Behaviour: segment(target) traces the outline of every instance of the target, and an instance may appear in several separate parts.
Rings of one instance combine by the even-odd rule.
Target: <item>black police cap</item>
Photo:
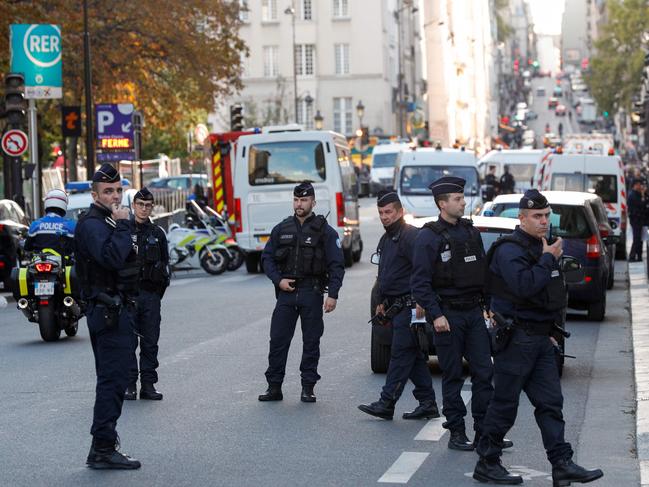
[[[377,207],[383,207],[391,203],[400,202],[399,196],[394,190],[390,189],[391,190],[380,190],[377,194]]]
[[[93,182],[112,183],[120,181],[120,175],[118,171],[111,164],[105,163],[97,170],[93,176],[92,180]]]
[[[464,188],[466,181],[462,178],[451,176],[444,176],[431,183],[428,188],[432,191],[433,196],[452,193],[464,193]]]
[[[295,186],[293,194],[297,197],[306,197],[311,196],[315,197],[315,192],[313,187],[311,183],[306,181]]]
[[[135,201],[139,199],[146,201],[153,201],[154,197],[147,187],[144,187],[138,191],[134,196],[133,200]]]
[[[548,201],[545,196],[540,193],[537,189],[528,189],[524,194],[519,203],[519,209],[532,209],[536,210],[548,208],[550,205]]]

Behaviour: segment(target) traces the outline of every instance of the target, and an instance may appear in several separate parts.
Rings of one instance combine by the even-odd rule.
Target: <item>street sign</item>
[[[97,153],[97,161],[106,162],[124,160],[134,160],[134,139],[133,132],[132,115],[135,107],[131,104],[97,104],[95,110],[96,115]]]
[[[81,106],[61,106],[62,124],[62,137],[80,137],[82,133],[81,114]]]
[[[28,138],[26,133],[21,130],[15,129],[10,129],[2,136],[1,143],[1,147],[6,154],[12,157],[16,157],[20,156],[26,152],[28,145]]]
[[[62,98],[62,63],[61,34],[59,25],[43,24],[11,24],[10,29],[11,61],[11,71],[24,74],[25,81],[25,97],[29,99],[49,99]]]

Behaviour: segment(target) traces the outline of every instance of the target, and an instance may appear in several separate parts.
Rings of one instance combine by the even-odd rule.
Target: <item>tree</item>
[[[495,0],[494,5],[495,15],[497,26],[497,38],[498,42],[504,42],[513,34],[514,30],[510,24],[504,19],[503,13],[507,14],[510,7],[509,0]]]
[[[629,110],[632,97],[637,91],[641,83],[644,55],[644,50],[647,46],[646,36],[649,32],[649,0],[610,0],[607,4],[608,18],[602,29],[602,33],[595,43],[596,53],[590,61],[590,72],[585,79],[600,109],[612,113],[622,108]]]
[[[143,137],[168,132],[171,137],[185,137],[176,127],[189,122],[196,110],[212,111],[215,98],[228,96],[240,88],[241,56],[247,54],[247,48],[239,35],[239,2],[231,0],[140,0],[114,0],[110,1],[88,0],[92,63],[93,99],[95,103],[132,103],[144,113],[146,124]],[[42,132],[46,140],[58,136],[59,114],[57,108],[60,103],[81,105],[83,101],[83,18],[80,0],[52,0],[45,2],[34,0],[7,0],[0,3],[0,33],[7,33],[0,36],[0,72],[6,73],[9,68],[9,23],[52,23],[62,26],[64,99],[39,102],[39,111],[43,116]]]

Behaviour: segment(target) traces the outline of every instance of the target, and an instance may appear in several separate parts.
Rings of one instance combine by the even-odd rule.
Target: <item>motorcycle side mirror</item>
[[[379,264],[380,260],[380,254],[376,252],[375,251],[372,255],[371,253],[370,261],[372,264],[377,265]]]
[[[561,258],[560,265],[561,269],[565,277],[566,282],[570,284],[578,283],[584,280],[585,273],[580,262],[575,257],[569,256],[564,256]]]

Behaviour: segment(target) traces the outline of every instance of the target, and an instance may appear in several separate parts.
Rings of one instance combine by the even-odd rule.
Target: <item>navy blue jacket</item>
[[[25,250],[30,251],[40,251],[45,248],[50,248],[64,255],[71,255],[74,249],[74,234],[76,223],[75,221],[58,215],[54,212],[50,212],[43,217],[31,223],[25,243]]]
[[[410,294],[410,280],[413,268],[414,245],[419,229],[407,224],[402,220],[387,230],[379,244],[380,259],[378,273],[379,291],[382,299],[389,296],[395,297]]]
[[[337,232],[328,223],[324,227],[324,249],[328,280],[325,284],[328,289],[328,296],[337,300],[340,288],[341,288],[344,275],[344,259],[342,249],[342,245]],[[274,259],[275,250],[278,245],[279,239],[280,223],[273,228],[270,237],[262,253],[262,265],[265,273],[277,287],[283,277]],[[296,226],[301,227],[299,220],[294,216],[293,218]],[[307,220],[315,217],[313,213]]]
[[[489,268],[491,272],[501,276],[508,285],[509,291],[520,298],[529,298],[543,292],[550,282],[552,272],[559,269],[559,263],[551,253],[542,253],[543,244],[541,240],[534,237],[517,227],[512,235],[531,244],[531,252],[539,260],[535,262],[526,250],[518,244],[507,242],[499,246],[495,251]],[[503,298],[492,295],[490,309],[510,317],[516,316],[524,320],[536,322],[545,322],[558,320],[560,316],[543,309],[531,309],[515,311],[515,307],[513,303]]]
[[[627,203],[629,214],[629,220],[632,225],[644,225],[646,218],[646,205],[644,201],[640,192],[633,190],[631,190],[627,199]]]
[[[433,320],[443,315],[439,303],[439,295],[449,298],[468,294],[466,289],[459,289],[451,287],[436,291],[432,284],[435,265],[441,257],[442,252],[449,251],[449,259],[451,250],[446,248],[447,244],[442,236],[427,228],[423,228],[417,235],[414,248],[413,271],[411,282],[412,293],[415,300],[426,312],[426,316]],[[471,239],[470,227],[457,224],[452,224],[440,217],[438,221],[445,225],[450,236],[455,240],[465,242]]]

